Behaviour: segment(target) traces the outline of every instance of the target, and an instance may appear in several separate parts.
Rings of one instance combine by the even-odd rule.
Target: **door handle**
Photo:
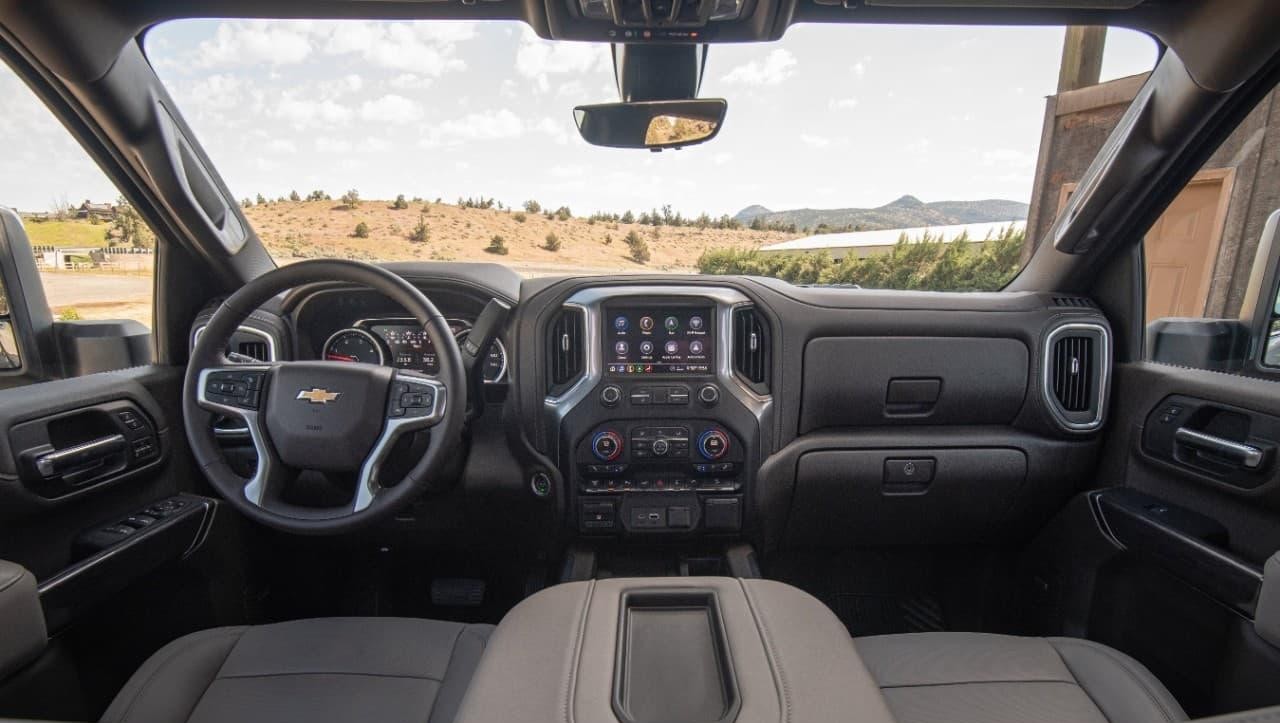
[[[110,456],[122,454],[126,448],[126,438],[120,434],[113,434],[41,455],[35,459],[36,470],[45,478],[64,476],[71,472],[81,471],[88,466],[105,462]]]
[[[1252,470],[1260,468],[1265,456],[1264,451],[1258,447],[1193,430],[1182,426],[1175,431],[1174,436],[1176,442],[1190,448],[1212,453],[1244,468]]]

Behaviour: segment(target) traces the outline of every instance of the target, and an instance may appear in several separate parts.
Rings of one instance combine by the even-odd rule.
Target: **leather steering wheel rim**
[[[195,342],[184,378],[183,401],[184,423],[192,454],[211,485],[228,503],[254,521],[282,531],[308,535],[340,534],[389,517],[424,491],[460,438],[467,405],[466,373],[459,348],[446,319],[420,290],[390,271],[363,262],[317,258],[277,268],[250,281],[221,303]],[[271,298],[300,285],[336,281],[370,288],[387,296],[420,322],[436,351],[439,371],[431,378],[375,366],[367,372],[390,379],[389,394],[395,394],[399,382],[414,390],[434,391],[430,415],[398,420],[390,411],[382,420],[383,428],[362,469],[354,504],[350,509],[302,507],[275,500],[272,504],[251,500],[250,485],[230,468],[214,438],[211,423],[215,413],[234,412],[238,409],[210,403],[205,392],[210,375],[261,371],[264,385],[271,385],[282,367],[293,364],[303,372],[308,364],[348,364],[343,362],[273,362],[269,364],[235,364],[223,353],[233,333],[251,313]],[[384,487],[375,479],[380,462],[372,456],[386,453],[393,444],[401,424],[422,421],[405,429],[430,429],[430,443],[420,459],[396,485]],[[253,479],[259,482],[267,465],[280,463],[265,432],[265,420],[272,410],[267,397],[280,398],[269,389],[263,393],[260,408],[235,414],[246,420],[259,455],[258,470]]]

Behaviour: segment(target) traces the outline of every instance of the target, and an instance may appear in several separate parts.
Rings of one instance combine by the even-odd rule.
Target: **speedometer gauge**
[[[325,343],[323,357],[326,361],[357,362],[379,365],[385,364],[384,355],[381,344],[373,335],[363,329],[349,328],[334,333]]]

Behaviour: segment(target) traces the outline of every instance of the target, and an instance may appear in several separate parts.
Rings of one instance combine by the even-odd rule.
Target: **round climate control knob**
[[[660,438],[653,440],[651,447],[652,453],[656,456],[664,456],[670,451],[670,444],[667,439]]]
[[[600,461],[610,462],[618,458],[622,454],[623,441],[619,434],[611,429],[596,434],[592,441],[592,452]]]
[[[710,429],[700,435],[697,445],[698,450],[703,457],[708,460],[716,460],[722,458],[729,450],[729,437],[724,431],[717,429]]]

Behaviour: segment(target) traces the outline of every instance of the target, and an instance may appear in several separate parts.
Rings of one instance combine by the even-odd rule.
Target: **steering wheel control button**
[[[611,384],[604,387],[600,393],[600,401],[603,406],[608,407],[615,407],[621,401],[622,395],[622,391],[620,387],[616,385]]]
[[[616,431],[608,430],[596,434],[592,441],[592,452],[600,460],[606,462],[612,462],[621,456],[623,445],[623,441]]]
[[[698,450],[705,459],[713,461],[722,458],[729,450],[729,439],[726,433],[718,429],[712,429],[704,432],[700,435],[698,442]]]
[[[708,407],[716,406],[720,398],[720,393],[717,386],[710,384],[706,384],[701,387],[698,392],[698,398],[701,403]]]
[[[544,472],[537,472],[531,476],[530,485],[531,490],[536,497],[541,498],[545,498],[550,496],[552,489],[552,483],[548,474]]]
[[[210,402],[247,409],[258,409],[261,401],[261,393],[264,383],[266,371],[228,371],[216,371],[208,374],[204,391],[205,397]]]

